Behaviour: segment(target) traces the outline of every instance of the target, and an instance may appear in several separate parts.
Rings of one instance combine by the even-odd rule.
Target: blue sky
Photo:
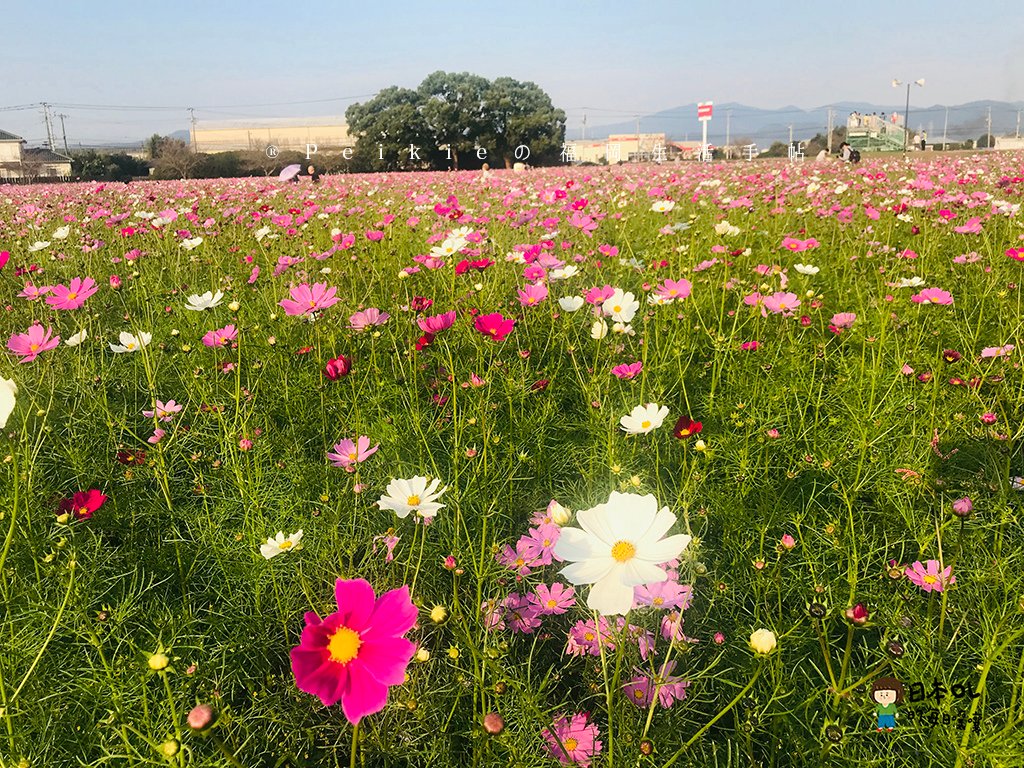
[[[390,85],[414,87],[432,70],[469,71],[488,77],[509,76],[538,83],[568,115],[570,134],[576,136],[585,106],[590,126],[612,123],[699,100],[742,103],[760,107],[813,107],[838,101],[903,102],[890,85],[892,78],[926,78],[926,87],[913,92],[913,105],[954,104],[979,99],[1024,100],[1024,67],[1019,62],[1024,19],[1019,0],[944,0],[847,4],[736,1],[700,4],[681,0],[535,0],[420,3],[407,0],[384,2],[180,2],[157,4],[112,0],[101,3],[8,3],[3,11],[5,28],[25,32],[4,37],[0,127],[38,143],[45,135],[40,109],[8,110],[2,108],[47,101],[65,114],[69,143],[143,138],[188,127],[186,106],[194,106],[200,121],[255,120],[263,116],[343,115],[346,106]],[[80,104],[163,109],[91,109]]]

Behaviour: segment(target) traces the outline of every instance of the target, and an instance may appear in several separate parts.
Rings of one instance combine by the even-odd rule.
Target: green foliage
[[[134,178],[148,176],[149,165],[145,161],[132,157],[125,153],[101,153],[94,150],[88,150],[81,152],[75,152],[72,156],[72,174],[75,178],[83,180],[106,181],[129,181]]]

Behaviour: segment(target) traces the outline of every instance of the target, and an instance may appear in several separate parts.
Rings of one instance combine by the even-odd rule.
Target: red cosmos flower
[[[433,300],[425,297],[414,296],[410,304],[410,309],[415,312],[424,312],[429,309],[434,304]]]
[[[534,382],[530,387],[530,391],[542,391],[546,389],[550,383],[550,379],[541,379]]]
[[[324,370],[324,375],[332,381],[336,380],[341,377],[347,376],[351,369],[351,360],[342,355],[328,361]]]
[[[678,439],[684,440],[699,433],[702,429],[702,422],[694,421],[687,415],[683,415],[678,420],[673,431],[673,435]]]
[[[415,345],[416,351],[420,351],[431,344],[434,339],[434,334],[428,332],[421,336],[417,341]]]
[[[140,464],[144,462],[146,458],[146,452],[141,450],[128,451],[128,450],[117,451],[116,458],[119,463],[127,465]]]
[[[847,620],[856,626],[863,626],[867,621],[869,617],[869,611],[863,603],[858,603],[852,607],[845,610],[844,614]]]
[[[59,514],[71,513],[77,520],[88,520],[104,503],[109,498],[95,488],[90,490],[77,492],[69,499],[65,499],[60,502],[58,509]]]
[[[506,319],[499,313],[490,313],[476,318],[474,325],[475,329],[481,333],[492,338],[497,341],[503,341],[512,330],[515,324],[515,320],[511,318]]]

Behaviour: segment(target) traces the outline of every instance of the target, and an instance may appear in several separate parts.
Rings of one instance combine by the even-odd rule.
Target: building
[[[1018,137],[1000,137],[998,136],[994,138],[994,149],[999,150],[1024,150],[1024,138]]]
[[[355,139],[349,135],[347,124],[340,118],[322,118],[268,119],[256,122],[234,123],[196,123],[190,133],[191,145],[197,153],[215,153],[231,151],[267,151],[269,147],[274,147],[276,152],[293,151],[307,152],[307,145],[316,146],[318,152],[338,152],[346,148],[355,146]]]
[[[68,180],[72,175],[72,158],[45,148],[25,148],[25,139],[0,129],[0,182],[7,181]]]
[[[700,142],[668,142],[664,133],[647,133],[645,134],[611,134],[607,139],[589,140],[575,140],[565,142],[567,158],[570,162],[602,164],[600,163],[615,164],[619,162],[656,162],[671,161],[695,157],[694,148],[699,150]]]

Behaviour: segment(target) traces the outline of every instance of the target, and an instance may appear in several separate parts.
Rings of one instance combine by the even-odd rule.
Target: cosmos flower
[[[669,411],[667,406],[659,407],[657,403],[649,403],[645,405],[638,405],[627,415],[620,419],[621,428],[628,434],[646,434],[661,426]]]
[[[263,557],[268,560],[278,555],[301,548],[301,542],[303,535],[302,528],[291,535],[286,537],[284,533],[280,531],[273,537],[268,538],[266,542],[260,546],[260,552]]]
[[[931,304],[948,305],[953,304],[953,298],[949,292],[936,288],[927,288],[916,294],[911,297],[911,302],[922,304]]]
[[[327,456],[335,466],[354,473],[356,464],[363,462],[379,449],[379,444],[370,448],[370,437],[363,435],[358,437],[356,441],[347,438],[334,445],[334,452],[328,452]]]
[[[145,332],[140,332],[137,336],[127,332],[121,332],[119,335],[119,344],[109,344],[111,351],[118,354],[137,351],[148,344],[152,338],[152,334]]]
[[[225,347],[228,343],[237,339],[238,333],[236,326],[232,324],[219,329],[209,331],[202,337],[202,343],[208,347]]]
[[[14,381],[0,376],[0,429],[5,428],[9,418],[16,404],[17,386]]]
[[[415,476],[410,479],[392,479],[387,486],[385,494],[376,502],[379,508],[393,510],[399,518],[405,518],[411,511],[422,517],[427,518],[435,516],[439,510],[446,505],[437,503],[437,499],[448,489],[443,486],[439,491],[440,479],[435,479],[428,484],[427,477]]]
[[[562,310],[570,313],[579,310],[585,302],[583,298],[579,296],[567,296],[559,299],[558,304]]]
[[[602,742],[598,740],[599,732],[597,725],[588,721],[588,714],[579,713],[567,718],[563,715],[555,718],[551,729],[545,729],[541,732],[545,740],[544,748],[550,755],[566,765],[572,764],[584,768],[590,768],[591,762],[602,750]]]
[[[73,514],[76,519],[83,520],[91,518],[109,498],[97,489],[90,490],[77,492],[70,498],[61,501],[58,508],[59,514]]]
[[[366,310],[358,311],[349,317],[349,327],[354,330],[361,332],[368,328],[382,325],[390,319],[390,315],[376,308],[367,308]]]
[[[209,291],[201,295],[194,294],[187,297],[187,303],[184,309],[195,311],[201,311],[217,307],[221,302],[224,297],[224,293],[219,290],[215,292]]]
[[[499,313],[490,313],[476,318],[474,325],[475,329],[484,335],[489,337],[497,341],[503,341],[513,329],[515,324],[515,320],[510,318],[506,319]]]
[[[403,637],[415,624],[418,612],[411,600],[406,585],[377,597],[368,581],[337,579],[335,597],[338,610],[322,619],[314,612],[307,612],[299,645],[290,650],[292,669],[299,689],[317,696],[326,707],[341,701],[344,716],[352,723],[358,723],[363,717],[380,711],[386,706],[389,687],[404,682],[406,669],[415,652],[415,643]]]
[[[89,297],[96,293],[98,289],[96,283],[90,276],[83,279],[77,277],[72,279],[69,286],[55,285],[50,287],[51,296],[46,298],[46,303],[58,310],[72,310],[81,307]]]
[[[28,363],[33,361],[43,352],[57,347],[60,342],[60,336],[52,337],[52,328],[48,327],[44,330],[40,324],[35,323],[24,333],[18,333],[12,334],[7,344],[8,349],[15,354],[21,356],[20,363]]]
[[[928,560],[926,564],[916,561],[906,568],[905,574],[911,582],[926,592],[942,592],[949,585],[955,584],[956,580],[952,573],[952,566],[947,566],[943,570],[938,560]]]
[[[298,316],[312,313],[318,310],[327,308],[335,304],[340,300],[336,297],[337,287],[328,287],[326,283],[316,283],[311,286],[307,284],[300,284],[290,289],[290,299],[284,299],[277,303],[283,307],[289,316]]]

